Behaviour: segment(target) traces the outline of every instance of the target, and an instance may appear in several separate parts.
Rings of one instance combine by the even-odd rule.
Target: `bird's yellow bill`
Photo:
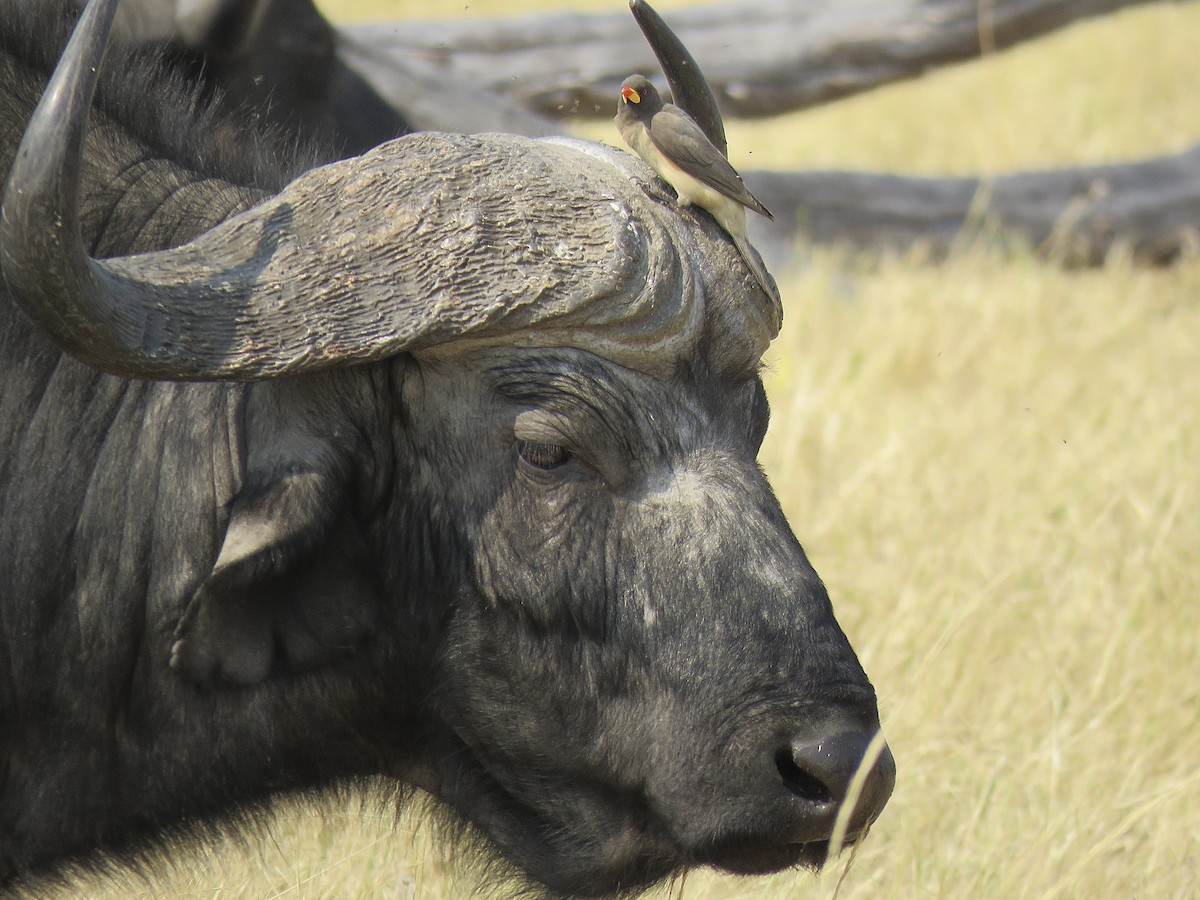
[[[623,99],[627,102],[640,103],[641,98],[638,92],[631,87],[627,86],[622,88],[621,92]]]

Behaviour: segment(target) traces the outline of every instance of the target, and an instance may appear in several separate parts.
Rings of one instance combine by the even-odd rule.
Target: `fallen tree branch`
[[[745,0],[671,12],[666,19],[704,69],[726,115],[761,117],[823,103],[919,74],[937,66],[972,58],[1049,33],[1068,24],[1150,0],[842,0]],[[523,106],[550,116],[611,115],[620,81],[635,70],[657,78],[658,66],[628,11],[607,14],[538,14],[491,20],[386,23],[344,29],[358,44],[372,47],[377,59],[389,59],[402,71],[423,70],[514,98]]]
[[[1181,153],[1139,162],[1006,175],[993,178],[923,178],[848,172],[752,172],[745,181],[776,215],[776,223],[754,222],[750,237],[771,261],[782,262],[794,253],[797,240],[843,244],[866,250],[925,248],[936,257],[977,240],[1021,242],[1056,260],[1079,265],[1100,264],[1115,246],[1126,246],[1142,262],[1165,263],[1200,247],[1200,145]]]

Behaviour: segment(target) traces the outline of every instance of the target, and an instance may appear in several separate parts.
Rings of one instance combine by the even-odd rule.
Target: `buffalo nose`
[[[744,795],[741,816],[728,816],[718,834],[704,834],[702,861],[741,874],[767,873],[798,865],[817,867],[824,865],[842,808],[854,802],[843,832],[843,844],[856,842],[882,811],[895,785],[896,767],[892,754],[884,743],[876,756],[872,742],[878,728],[838,718],[820,729],[811,724],[798,736],[775,732],[774,757],[774,776],[762,781],[759,755],[747,774],[754,779],[754,786]],[[865,766],[859,789],[851,796],[857,773]],[[740,817],[740,827],[731,824]]]
[[[776,755],[776,766],[785,786],[793,795],[819,808],[824,807],[833,815],[847,799],[853,779],[864,762],[873,734],[856,730],[843,732],[815,740],[795,740],[780,748]],[[847,835],[853,838],[879,815],[890,796],[895,783],[896,765],[890,750],[885,744],[863,780],[847,830]]]

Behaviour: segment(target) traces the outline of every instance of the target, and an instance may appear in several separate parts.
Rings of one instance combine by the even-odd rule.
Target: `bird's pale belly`
[[[743,236],[747,233],[745,208],[739,203],[684,172],[669,162],[665,162],[665,167],[670,171],[661,173],[666,181],[674,187],[681,203],[698,205],[710,212],[723,229],[734,236]]]

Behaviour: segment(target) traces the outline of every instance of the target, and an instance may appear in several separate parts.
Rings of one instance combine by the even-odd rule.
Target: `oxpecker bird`
[[[688,114],[675,105],[663,102],[655,87],[643,75],[632,75],[622,83],[615,122],[624,141],[676,191],[680,205],[694,204],[705,209],[731,237],[763,291],[778,302],[779,295],[762,262],[748,242],[745,208],[750,208],[773,221],[773,215],[746,187],[741,177]]]

